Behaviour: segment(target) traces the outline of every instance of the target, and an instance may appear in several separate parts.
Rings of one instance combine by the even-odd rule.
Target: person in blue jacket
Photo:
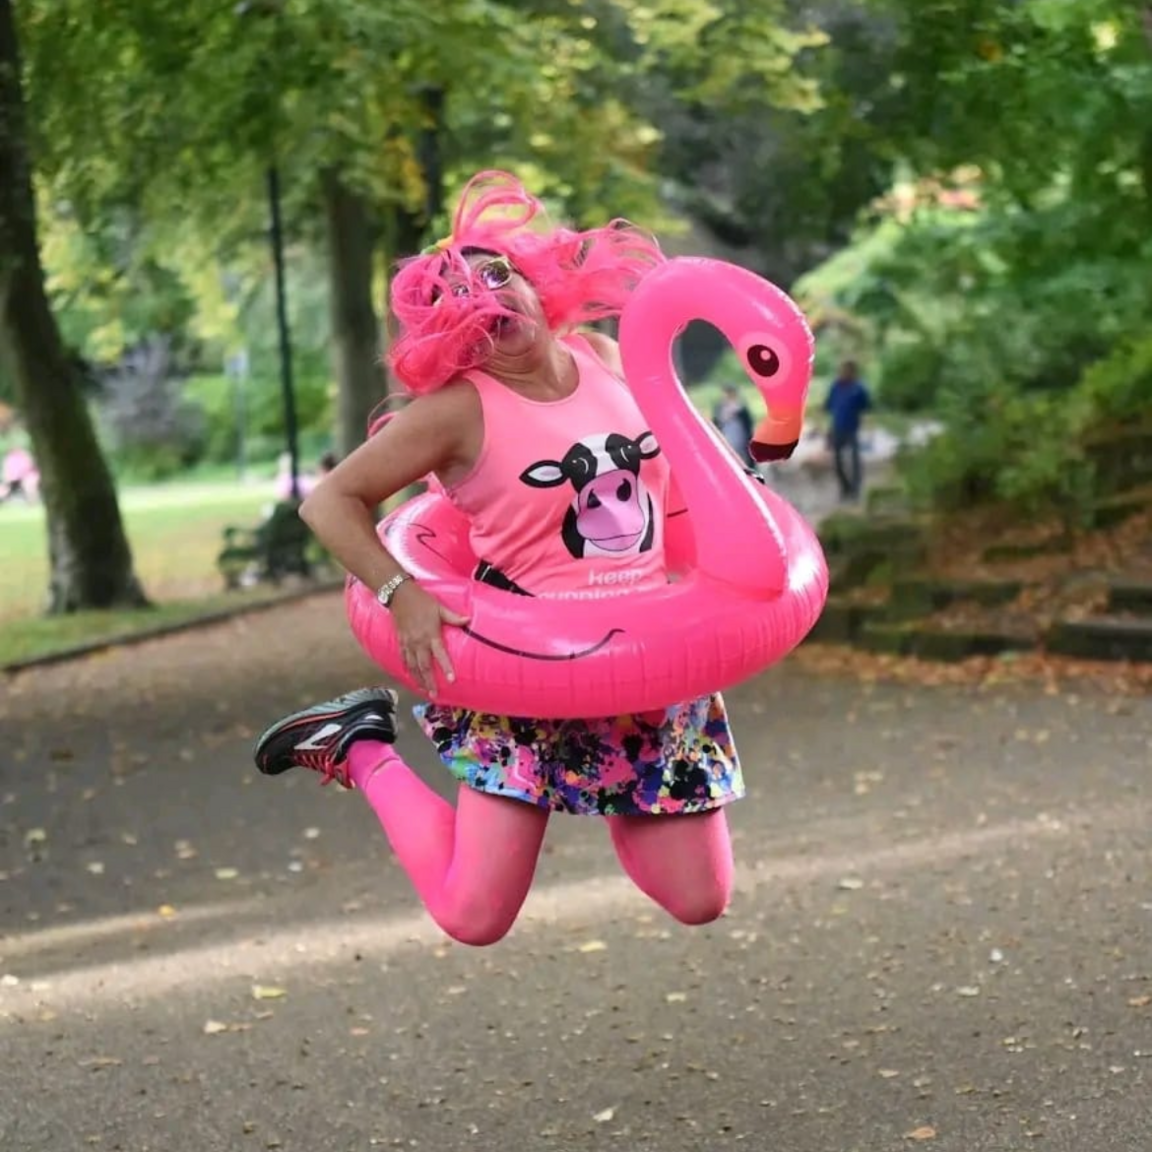
[[[862,470],[859,437],[862,415],[871,408],[871,399],[868,390],[859,378],[858,367],[854,361],[846,360],[841,364],[838,372],[830,387],[824,406],[830,417],[829,441],[833,454],[842,500],[854,500],[859,498],[862,482]]]

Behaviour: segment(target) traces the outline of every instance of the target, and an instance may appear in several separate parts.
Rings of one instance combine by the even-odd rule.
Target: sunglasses
[[[515,271],[511,263],[506,257],[496,256],[475,267],[474,274],[483,287],[490,291],[497,290],[508,285]]]
[[[508,259],[502,256],[496,256],[475,266],[472,271],[475,278],[484,289],[490,291],[498,290],[507,286],[516,270]],[[468,284],[458,283],[451,287],[452,294],[459,297],[467,296],[471,293]],[[439,302],[439,295],[432,300],[434,304]]]

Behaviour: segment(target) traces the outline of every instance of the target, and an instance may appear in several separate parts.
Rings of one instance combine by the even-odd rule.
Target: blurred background
[[[475,170],[505,167],[546,198],[556,217],[589,226],[621,214],[657,232],[668,253],[708,254],[749,266],[795,295],[816,329],[818,354],[809,430],[793,464],[773,478],[818,520],[838,505],[822,404],[839,363],[855,359],[874,401],[862,433],[866,487],[907,508],[944,513],[988,505],[1078,528],[1111,490],[1092,446],[1141,423],[1152,390],[1152,7],[1123,0],[805,2],[801,0],[441,0],[243,0],[238,4],[190,0],[0,0],[0,301],[0,454],[6,469],[0,515],[0,620],[12,638],[46,607],[54,616],[212,598],[220,592],[225,527],[248,531],[226,584],[257,582],[252,530],[356,442],[390,385],[382,366],[388,269],[448,228],[446,207]],[[736,360],[715,331],[697,324],[684,336],[678,360],[696,403],[711,416],[726,384],[743,382]]]

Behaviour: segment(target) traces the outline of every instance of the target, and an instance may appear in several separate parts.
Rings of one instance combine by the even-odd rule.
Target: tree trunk
[[[1142,179],[1145,196],[1145,205],[1147,214],[1152,217],[1152,126],[1145,122],[1140,148]],[[1149,49],[1152,50],[1152,4],[1145,4],[1141,11],[1141,18],[1145,36]]]
[[[330,275],[330,298],[333,351],[338,387],[337,452],[343,457],[365,440],[369,416],[386,394],[387,386],[382,364],[379,327],[372,296],[372,282],[375,235],[367,202],[343,183],[338,173],[329,171],[324,181],[324,190]]]
[[[41,491],[46,509],[50,563],[49,612],[60,613],[82,609],[146,605],[146,600],[135,575],[112,478],[103,458],[83,395],[80,372],[65,348],[47,301],[39,253],[16,29],[11,0],[0,0],[0,346],[9,360],[19,409],[25,418],[41,478]]]

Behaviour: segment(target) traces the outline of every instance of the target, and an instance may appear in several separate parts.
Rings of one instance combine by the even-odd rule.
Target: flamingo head
[[[764,400],[767,412],[754,429],[747,449],[754,460],[761,463],[788,459],[798,445],[802,431],[805,403],[811,378],[814,349],[813,337],[804,316],[790,297],[771,283],[750,273],[752,288],[747,300],[748,310],[738,308],[728,335],[746,373]]]
[[[797,446],[801,436],[805,403],[811,378],[814,349],[813,336],[802,312],[788,295],[765,279],[742,267],[710,259],[686,260],[696,274],[695,313],[717,327],[728,339],[750,380],[762,397],[768,412],[754,429],[748,453],[758,462],[788,459]]]

